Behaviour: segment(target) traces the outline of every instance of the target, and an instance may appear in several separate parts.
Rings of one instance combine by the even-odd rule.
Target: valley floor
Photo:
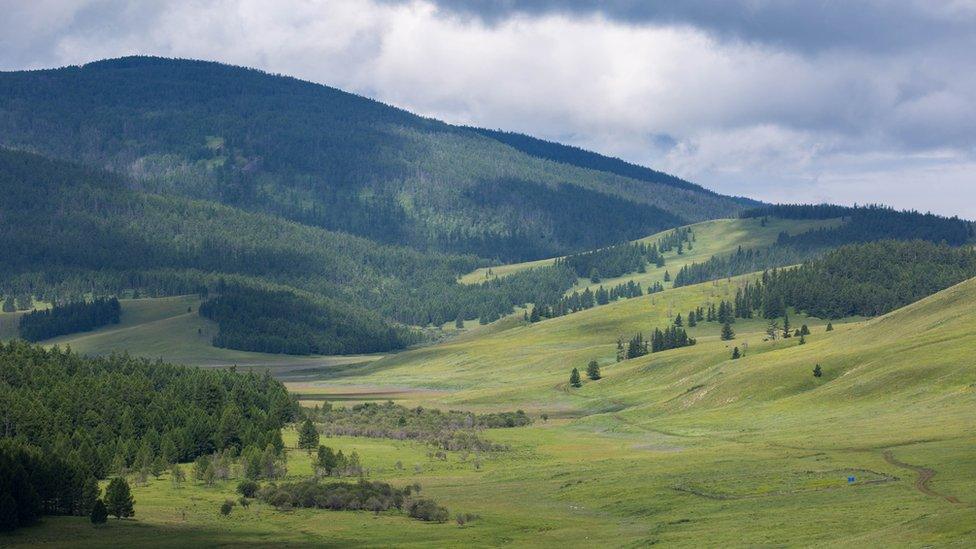
[[[657,543],[682,546],[971,546],[976,540],[976,360],[972,352],[976,347],[976,279],[884,316],[868,321],[853,319],[826,333],[821,320],[792,315],[795,326],[806,322],[813,332],[801,346],[796,338],[765,341],[763,320],[737,321],[735,341],[720,341],[714,322],[691,329],[699,345],[620,362],[614,360],[616,337],[665,324],[668,315],[730,294],[742,278],[672,290],[529,325],[521,325],[395,355],[364,365],[324,370],[319,377],[290,383],[309,406],[327,399],[338,405],[373,399],[394,399],[409,406],[488,410],[526,409],[536,420],[530,427],[487,430],[485,437],[512,449],[476,456],[449,451],[445,460],[430,457],[431,447],[418,442],[342,437],[323,439],[325,445],[360,454],[371,478],[401,485],[419,482],[424,493],[456,513],[475,513],[481,518],[465,525],[423,523],[398,514],[301,510],[279,511],[259,503],[221,517],[217,506],[233,495],[234,480],[209,487],[190,481],[175,489],[166,475],[134,490],[137,517],[94,528],[81,518],[46,518],[42,524],[0,538],[0,544],[16,546],[201,545],[595,546],[636,546]],[[568,369],[598,358],[605,378],[572,390],[568,385]],[[289,453],[289,476],[297,480],[311,474],[310,456],[294,448]],[[729,360],[732,345],[748,348],[744,359]],[[815,363],[823,365],[823,378],[811,375]],[[285,441],[293,447],[297,436],[289,431]]]

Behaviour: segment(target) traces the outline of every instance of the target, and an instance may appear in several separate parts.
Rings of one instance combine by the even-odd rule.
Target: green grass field
[[[737,321],[734,341],[720,341],[718,323],[704,323],[690,330],[698,345],[616,363],[615,339],[665,326],[674,314],[730,296],[750,275],[644,296],[529,325],[514,317],[439,344],[391,355],[369,363],[321,367],[310,376],[286,382],[310,406],[329,399],[336,405],[387,398],[412,406],[481,410],[526,410],[537,420],[529,427],[489,430],[484,436],[512,449],[475,458],[451,451],[446,462],[427,457],[430,448],[418,442],[342,437],[323,439],[324,444],[361,455],[370,477],[398,484],[420,482],[424,494],[456,512],[476,513],[481,518],[467,525],[422,523],[395,513],[280,511],[258,504],[220,517],[218,505],[233,493],[233,480],[209,488],[190,481],[175,489],[166,476],[135,488],[136,518],[94,528],[83,518],[47,518],[39,525],[0,538],[0,545],[22,546],[353,545],[380,546],[642,546],[657,543],[680,546],[863,546],[874,547],[973,546],[976,541],[976,285],[976,278],[882,317],[834,322],[836,329],[826,333],[823,320],[790,314],[793,325],[808,324],[813,332],[801,346],[796,338],[765,341],[764,320]],[[569,388],[569,371],[593,359],[601,362],[604,379]],[[307,454],[289,450],[289,477],[304,478],[312,471]],[[747,349],[745,358],[730,360],[732,345]],[[706,246],[706,229],[701,228],[693,253]],[[814,365],[821,364],[824,377],[812,376]],[[285,443],[295,445],[295,433],[288,431]]]
[[[323,368],[371,361],[381,357],[373,355],[323,356],[293,356],[258,353],[213,347],[210,343],[217,330],[216,324],[196,313],[201,301],[196,295],[158,298],[121,299],[122,315],[120,324],[106,326],[90,332],[71,334],[44,341],[43,345],[67,347],[82,354],[103,355],[124,351],[136,356],[159,358],[169,362],[208,367],[225,367],[236,365],[242,368],[271,369],[277,376],[301,378]],[[0,317],[0,340],[12,339],[17,335],[16,321],[21,313],[2,313]]]

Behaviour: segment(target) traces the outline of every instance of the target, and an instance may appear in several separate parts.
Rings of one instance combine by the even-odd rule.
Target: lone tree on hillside
[[[783,321],[783,325],[782,329],[783,333],[782,338],[788,338],[792,336],[791,329],[791,325],[789,319],[788,314],[784,312]]]
[[[733,360],[738,359],[742,356],[740,352],[739,347],[735,346],[731,357]]]
[[[310,418],[306,418],[300,428],[298,444],[299,448],[309,450],[316,448],[319,444],[319,434],[316,428]]]
[[[734,339],[735,335],[734,331],[731,326],[729,322],[724,322],[721,333],[721,339],[726,341]]]
[[[800,335],[810,335],[811,333],[807,325],[803,324],[800,329]]]
[[[834,328],[833,327],[832,322],[828,322],[826,329],[827,332],[832,331],[833,331]]]
[[[579,388],[582,385],[579,372],[577,368],[573,368],[570,377],[570,385],[575,388]]]
[[[134,516],[134,502],[128,482],[123,477],[115,477],[110,482],[105,491],[105,505],[109,514],[113,515],[118,519]]]
[[[96,525],[106,523],[108,516],[108,511],[104,503],[101,499],[96,499],[90,512],[90,522]]]
[[[813,370],[813,375],[818,378],[822,377],[822,371],[821,367],[818,363]]]
[[[674,325],[678,327],[682,327],[683,326],[683,322],[682,317],[680,313],[678,313],[674,320]]]
[[[598,364],[596,360],[591,360],[588,365],[586,372],[588,377],[592,380],[597,380],[601,379],[600,369]]]
[[[671,277],[670,273],[666,270],[664,274],[664,282],[669,282],[671,281]]]

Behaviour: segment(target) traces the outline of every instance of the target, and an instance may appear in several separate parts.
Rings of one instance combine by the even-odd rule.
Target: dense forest
[[[35,342],[65,334],[88,331],[104,325],[120,323],[121,307],[117,298],[97,298],[89,302],[83,301],[73,302],[61,305],[55,304],[52,308],[44,310],[36,310],[21,316],[19,323],[20,336],[27,341]]]
[[[562,145],[445,124],[339,90],[291,78],[210,62],[142,57],[130,57],[53,70],[0,73],[0,145],[110,169],[137,179],[141,188],[163,194],[209,200],[255,212],[269,213],[303,224],[351,233],[389,244],[478,255],[508,261],[554,256],[604,245],[694,221],[731,215],[755,202],[722,196],[677,178]],[[617,211],[617,215],[594,216],[588,231],[577,230],[577,216],[596,203]],[[517,193],[511,201],[493,191],[500,187]]]
[[[976,275],[976,251],[970,248],[958,248],[922,241],[883,241],[841,247],[799,267],[766,274],[755,291],[761,298],[762,307],[769,310],[766,314],[778,316],[779,302],[811,315],[824,318],[839,318],[852,315],[873,316],[889,312],[956,284]]]
[[[289,291],[251,288],[236,284],[218,284],[217,294],[199,306],[199,315],[217,322],[219,330],[213,341],[214,346],[257,352],[292,354],[347,354],[381,352],[399,348],[419,341],[420,336],[409,330],[393,327],[374,314],[354,310],[330,300],[302,298]]]
[[[55,348],[48,350],[18,341],[0,345],[0,406],[2,438],[37,447],[63,457],[80,460],[97,479],[121,468],[136,467],[160,458],[167,463],[182,462],[229,447],[280,445],[280,428],[296,416],[298,408],[283,386],[266,375],[240,374],[225,370],[203,370],[120,356],[87,358]]]
[[[441,324],[459,318],[493,320],[540,296],[561,295],[577,278],[565,268],[538,269],[477,285],[460,285],[457,276],[487,263],[475,257],[422,252],[403,247],[378,245],[362,238],[292,223],[215,204],[132,191],[125,177],[15,151],[0,150],[0,183],[7,199],[0,204],[0,245],[7,252],[0,256],[0,293],[6,296],[36,296],[50,302],[77,300],[88,294],[159,296],[209,292],[223,279],[255,287],[271,285],[299,290],[321,299],[345,303],[365,324],[376,325],[374,311],[392,320],[414,325]]]
[[[0,529],[10,529],[29,524],[44,514],[87,515],[99,491],[95,480],[130,470],[158,470],[171,463],[184,462],[223,449],[282,448],[280,427],[295,418],[299,409],[282,384],[267,375],[239,374],[229,370],[203,370],[126,357],[86,358],[56,348],[49,350],[18,341],[0,345]]]

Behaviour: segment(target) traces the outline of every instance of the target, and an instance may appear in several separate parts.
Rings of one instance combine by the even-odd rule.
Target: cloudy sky
[[[795,0],[689,0],[684,2],[511,0],[308,0],[238,1],[0,0],[0,70],[53,67],[133,53],[217,60],[287,74],[349,90],[445,121],[512,130],[574,144],[670,172],[722,192],[781,202],[882,203],[976,218],[976,0]]]

